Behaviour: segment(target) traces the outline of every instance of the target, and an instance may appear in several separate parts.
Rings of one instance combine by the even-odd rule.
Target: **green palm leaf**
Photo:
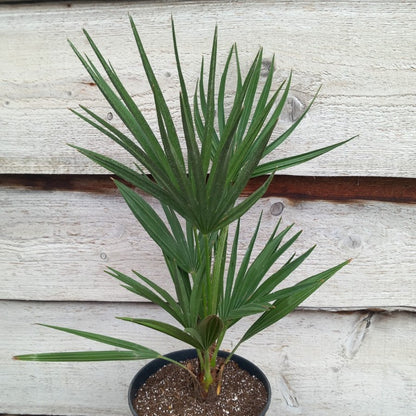
[[[242,343],[275,323],[292,311],[306,299],[331,277],[338,271],[350,262],[349,260],[332,268],[306,279],[291,288],[281,290],[284,294],[277,299],[273,304],[273,306],[260,316],[250,328],[246,332],[239,343]]]
[[[147,287],[128,276],[109,267],[106,273],[124,283],[123,287],[132,292],[160,306],[179,322],[184,326],[183,313],[180,307],[174,299],[164,290],[154,283],[137,272],[133,272],[154,290],[154,292]]]

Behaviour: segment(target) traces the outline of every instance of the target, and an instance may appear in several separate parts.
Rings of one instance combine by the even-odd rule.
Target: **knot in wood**
[[[277,216],[281,215],[285,207],[283,203],[279,201],[280,202],[273,203],[270,208],[270,211],[271,215],[276,216]]]

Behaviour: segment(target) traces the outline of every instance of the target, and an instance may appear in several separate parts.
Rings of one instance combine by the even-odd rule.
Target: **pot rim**
[[[133,405],[134,398],[138,389],[144,384],[149,377],[161,368],[170,363],[162,358],[157,358],[144,365],[135,375],[130,383],[128,391],[128,399],[129,407],[133,416],[139,416],[136,412]],[[271,387],[268,379],[262,370],[249,360],[234,353],[231,360],[237,363],[240,367],[242,369],[247,371],[261,381],[265,388],[267,393],[268,399],[264,407],[258,416],[265,416],[271,401]],[[198,357],[195,349],[183,349],[163,355],[174,360],[179,361]],[[217,355],[220,357],[225,357],[229,355],[229,352],[220,350]]]

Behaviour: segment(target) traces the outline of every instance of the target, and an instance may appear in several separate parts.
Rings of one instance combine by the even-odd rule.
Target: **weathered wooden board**
[[[416,178],[382,177],[351,177],[347,176],[327,177],[286,175],[280,173],[275,175],[263,197],[279,197],[300,200],[328,200],[348,203],[352,200],[359,200],[382,201],[400,203],[411,203],[416,204]],[[0,176],[0,187],[30,190],[55,191],[98,192],[107,193],[115,188],[111,178],[115,175],[45,175],[5,174]],[[242,198],[250,195],[263,184],[269,178],[266,176],[261,176],[250,179],[241,194]]]
[[[324,86],[317,102],[289,143],[283,146],[279,155],[283,156],[325,145],[360,133],[360,138],[332,154],[290,171],[294,174],[309,175],[350,175],[416,177],[415,126],[416,122],[415,97],[416,4],[412,2],[333,2],[317,1],[287,2],[271,1],[249,1],[93,2],[22,5],[2,5],[0,9],[0,131],[0,173],[98,173],[103,172],[66,146],[67,142],[102,150],[123,160],[128,160],[104,140],[99,140],[95,131],[73,116],[67,109],[81,103],[106,116],[109,110],[65,41],[68,36],[84,51],[87,46],[81,32],[82,27],[87,27],[127,83],[152,125],[156,124],[150,92],[138,63],[127,15],[130,11],[136,20],[176,120],[179,115],[177,99],[178,91],[169,27],[171,13],[175,19],[187,80],[191,88],[198,73],[201,54],[209,52],[213,28],[218,23],[220,34],[220,54],[222,63],[231,43],[238,41],[242,66],[246,67],[260,45],[265,46],[265,67],[275,52],[279,80],[294,70],[293,90],[280,129],[286,128],[295,119],[320,85]]]
[[[110,191],[103,192],[40,191],[2,188],[0,192],[0,268],[2,272],[0,291],[0,299],[133,301],[138,299],[118,285],[117,281],[104,273],[105,267],[110,266],[128,274],[132,268],[154,279],[165,287],[170,287],[159,249],[139,226],[121,197]],[[293,282],[353,257],[353,262],[317,292],[303,306],[334,308],[416,308],[416,265],[414,258],[416,239],[416,229],[413,219],[416,205],[368,201],[341,203],[318,201],[298,201],[271,197],[262,199],[245,217],[242,227],[240,254],[244,252],[260,214],[263,210],[263,221],[256,251],[268,238],[278,220],[282,217],[282,225],[295,224],[294,230],[303,229],[303,233],[293,248],[298,254],[315,244],[319,245],[309,258],[294,275]],[[157,211],[161,210],[155,202],[149,199]]]
[[[416,339],[416,320],[413,314],[404,312],[387,314],[309,312],[299,311],[288,316],[265,333],[254,338],[252,343],[242,346],[238,353],[251,359],[265,371],[272,385],[273,397],[270,414],[321,416],[331,416],[335,414],[369,416],[400,416],[416,413],[416,361],[414,350]],[[87,340],[29,324],[34,321],[68,326],[103,333],[139,342],[146,340],[146,345],[163,353],[183,348],[183,344],[167,339],[158,333],[116,320],[113,316],[139,316],[161,318],[161,312],[157,308],[140,304],[38,303],[9,301],[0,303],[0,315],[5,317],[0,326],[1,339],[0,350],[0,383],[2,390],[0,397],[0,411],[13,413],[83,415],[129,415],[125,399],[129,381],[140,366],[141,362],[107,363],[28,363],[10,360],[15,353],[68,350],[101,349],[100,345]],[[230,348],[234,339],[242,335],[243,327],[235,327],[223,347]]]

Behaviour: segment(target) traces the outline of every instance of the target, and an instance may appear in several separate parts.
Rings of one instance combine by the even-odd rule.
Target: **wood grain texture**
[[[416,4],[412,2],[378,2],[270,1],[204,1],[42,3],[31,5],[3,5],[0,9],[0,130],[0,173],[87,173],[98,174],[104,172],[66,146],[67,142],[103,151],[128,163],[127,158],[69,112],[67,108],[81,103],[90,107],[102,115],[111,117],[108,109],[66,43],[66,37],[70,38],[83,50],[87,49],[80,27],[88,29],[111,60],[152,125],[156,124],[150,92],[138,63],[127,16],[128,11],[135,17],[176,121],[179,116],[177,95],[178,87],[171,44],[169,22],[172,13],[174,17],[188,84],[192,90],[202,54],[208,52],[214,26],[218,22],[220,33],[220,59],[222,63],[231,43],[238,41],[242,66],[246,67],[260,45],[265,47],[265,66],[269,65],[272,54],[276,53],[277,79],[283,79],[294,69],[293,89],[278,132],[287,127],[298,115],[322,83],[324,87],[313,109],[290,140],[278,153],[283,157],[301,151],[308,150],[359,134],[360,138],[327,156],[287,172],[298,175],[334,175],[416,177],[415,126],[416,122],[415,97]]]
[[[0,267],[2,271],[0,299],[107,301],[135,301],[135,297],[120,287],[116,281],[103,272],[108,265],[126,273],[133,269],[153,278],[164,287],[170,287],[170,282],[158,248],[138,225],[121,197],[112,193],[64,191],[48,191],[0,188]],[[303,234],[292,250],[300,253],[315,244],[319,244],[308,260],[293,276],[291,283],[350,258],[354,261],[304,303],[304,307],[325,308],[389,308],[416,308],[415,254],[416,230],[413,223],[415,205],[365,201],[344,203],[294,200],[277,197],[263,198],[243,219],[241,237],[240,258],[246,247],[259,216],[263,210],[263,221],[256,250],[266,241],[278,220],[282,217],[282,226],[295,223],[294,230],[303,229]],[[162,209],[151,199],[147,199],[157,211]]]
[[[400,416],[416,413],[415,387],[416,365],[414,350],[416,339],[416,321],[412,313],[383,314],[353,313],[348,314],[298,311],[286,317],[267,332],[254,338],[252,342],[241,346],[239,354],[252,359],[269,377],[273,393],[270,414],[317,416],[331,416],[335,414],[369,416]],[[183,344],[146,329],[114,319],[114,316],[139,316],[159,319],[163,314],[158,308],[139,304],[112,304],[17,302],[0,302],[0,314],[8,318],[1,323],[0,366],[0,383],[2,390],[0,397],[0,411],[11,413],[120,416],[129,414],[125,398],[129,381],[142,364],[138,362],[106,363],[36,363],[12,361],[11,355],[18,353],[67,350],[100,349],[100,344],[30,324],[32,322],[44,322],[100,332],[146,344],[162,353],[183,348]],[[232,346],[231,340],[241,335],[245,327],[236,325],[225,342],[224,349]],[[20,399],[24,391],[25,401]]]

